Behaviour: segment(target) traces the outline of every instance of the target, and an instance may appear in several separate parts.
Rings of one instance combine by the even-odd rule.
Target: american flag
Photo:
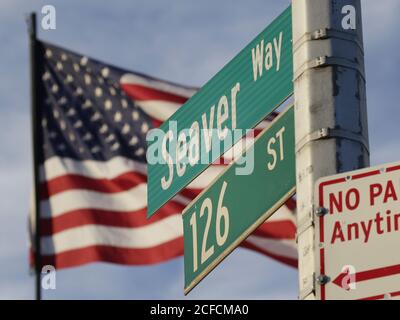
[[[179,194],[165,205],[150,219],[146,218],[147,195],[146,156],[146,134],[150,129],[158,126],[167,119],[196,92],[196,88],[179,85],[115,67],[45,42],[39,42],[41,71],[39,119],[41,127],[39,143],[40,151],[40,186],[41,264],[50,264],[59,269],[99,261],[131,265],[159,263],[183,255],[183,237],[181,213],[184,207],[224,169],[224,165],[212,165]],[[255,231],[242,245],[293,266],[297,266],[297,253],[295,241],[294,201],[290,200],[274,216]],[[31,238],[33,252],[35,220],[31,214]],[[269,124],[271,117],[262,122],[256,129],[256,134]]]

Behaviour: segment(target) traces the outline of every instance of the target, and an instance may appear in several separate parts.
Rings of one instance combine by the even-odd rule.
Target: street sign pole
[[[364,61],[361,10],[360,0],[292,0],[293,32],[294,92],[295,102],[297,207],[297,237],[299,257],[299,299],[315,299],[316,294],[329,279],[316,268],[314,240],[315,231],[313,222],[316,218],[319,211],[314,205],[313,192],[315,183],[318,178],[328,175],[358,169],[369,165],[369,154],[365,86]]]

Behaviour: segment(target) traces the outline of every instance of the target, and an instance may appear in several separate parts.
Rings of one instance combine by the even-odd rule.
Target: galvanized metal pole
[[[314,299],[316,286],[322,285],[327,279],[318,274],[314,257],[314,229],[313,222],[317,209],[313,205],[314,182],[320,177],[369,166],[369,152],[366,101],[361,9],[360,0],[292,0],[293,22],[294,86],[296,142],[297,218],[297,238],[299,254],[299,299]]]

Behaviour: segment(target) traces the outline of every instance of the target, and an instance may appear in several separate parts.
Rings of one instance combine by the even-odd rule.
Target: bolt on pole
[[[360,0],[292,0],[293,26],[294,97],[295,105],[296,161],[297,205],[297,238],[299,258],[299,299],[315,299],[315,292],[330,279],[318,273],[314,253],[314,230],[313,221],[316,215],[326,214],[326,208],[318,208],[314,206],[314,184],[318,178],[325,176],[369,166],[369,149],[367,119],[361,8]]]

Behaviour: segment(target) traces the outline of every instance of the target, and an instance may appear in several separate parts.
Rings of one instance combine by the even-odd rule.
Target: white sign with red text
[[[320,214],[315,219],[315,225],[316,231],[315,242],[317,272],[316,294],[318,298],[323,300],[352,299],[400,299],[400,162],[322,178],[317,181],[314,194],[316,212]]]

